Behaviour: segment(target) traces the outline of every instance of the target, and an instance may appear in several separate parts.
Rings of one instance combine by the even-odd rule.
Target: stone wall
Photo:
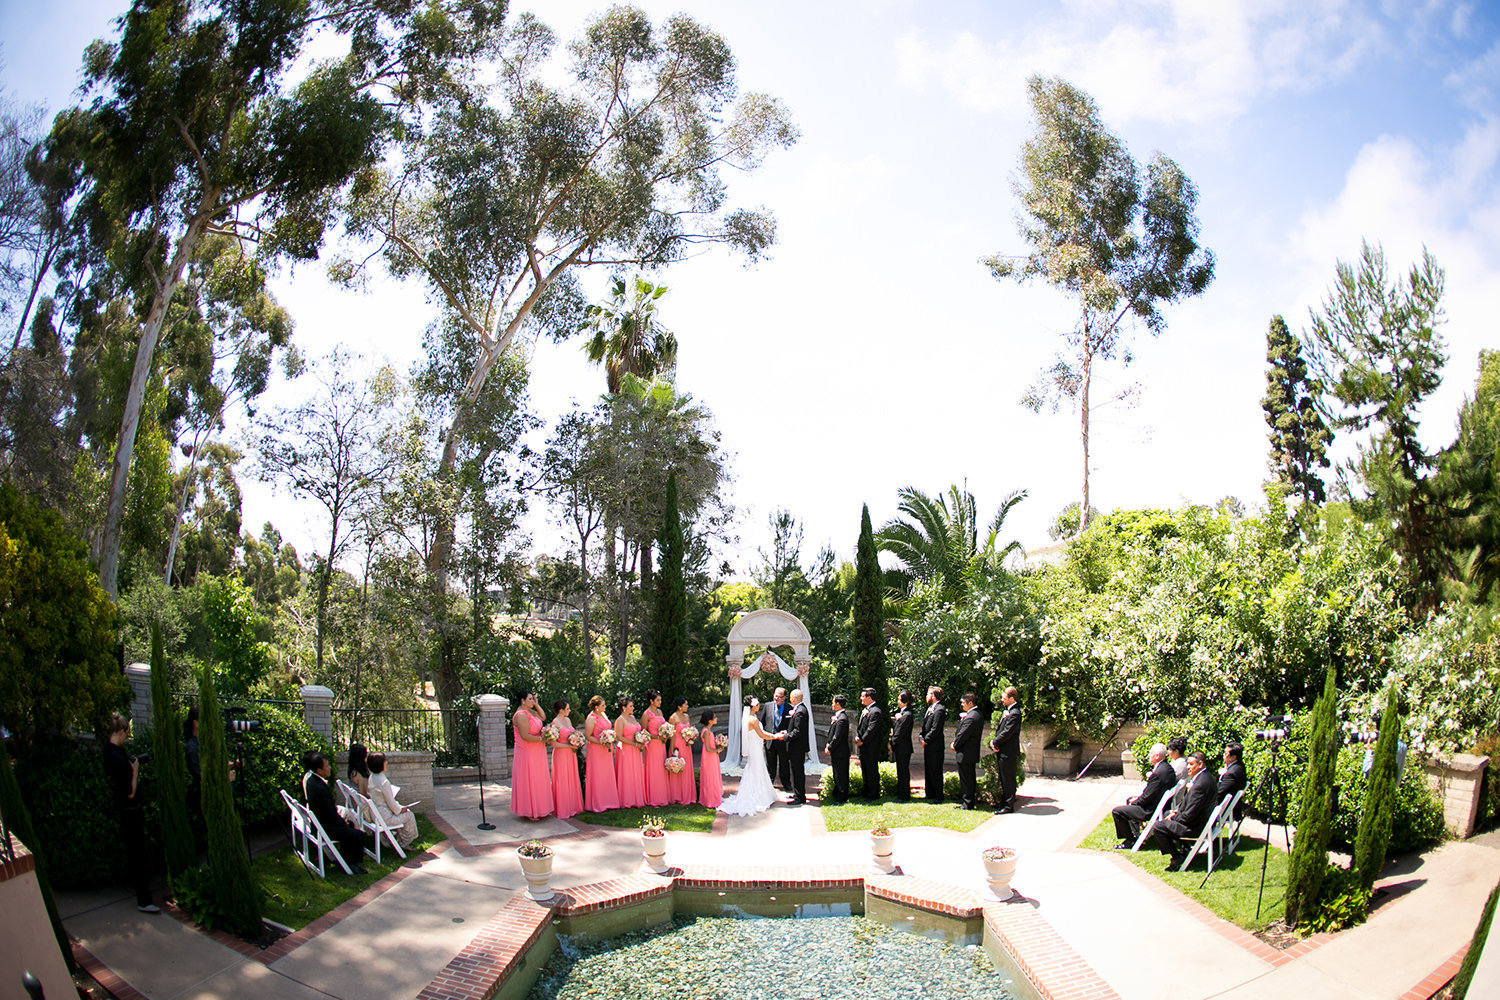
[[[399,789],[397,796],[399,802],[412,806],[418,812],[429,812],[435,809],[433,770],[434,751],[393,751],[386,753],[386,775]],[[347,780],[348,752],[342,751],[337,754],[334,764],[334,777]]]
[[[1482,781],[1489,758],[1467,754],[1457,754],[1447,757],[1431,757],[1422,766],[1429,785],[1438,796],[1442,803],[1446,825],[1451,833],[1461,838],[1472,836],[1477,825]]]

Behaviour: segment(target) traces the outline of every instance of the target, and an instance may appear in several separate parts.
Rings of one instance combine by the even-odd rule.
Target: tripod
[[[1276,755],[1281,746],[1282,740],[1274,738],[1271,742],[1271,763],[1262,776],[1251,798],[1251,802],[1259,806],[1263,801],[1267,827],[1263,848],[1263,857],[1258,889],[1256,918],[1261,912],[1272,832],[1271,828],[1275,823],[1279,812],[1287,853],[1291,850],[1289,830],[1287,824],[1287,802],[1285,789],[1276,762]]]

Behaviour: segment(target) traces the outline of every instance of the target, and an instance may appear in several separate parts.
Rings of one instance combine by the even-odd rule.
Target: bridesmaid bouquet
[[[613,750],[617,741],[617,737],[613,729],[604,729],[596,738],[604,745]]]
[[[633,739],[640,748],[646,747],[652,741],[652,736],[644,728],[637,731]]]
[[[582,734],[575,730],[568,735],[568,742],[570,746],[576,749],[582,748],[585,744],[585,739]]]
[[[681,757],[673,756],[666,759],[665,764],[666,770],[673,775],[678,775],[682,774],[685,768],[685,762]]]
[[[669,721],[664,721],[658,726],[656,735],[664,741],[671,739],[674,734],[674,727]]]
[[[698,738],[698,730],[691,726],[687,726],[682,731],[681,735],[685,742],[692,742]]]
[[[715,738],[716,746],[719,751],[723,751],[727,750],[729,741],[727,735],[720,735]]]
[[[545,741],[552,742],[556,742],[560,736],[560,730],[557,726],[551,725],[547,725],[541,729],[540,734]]]

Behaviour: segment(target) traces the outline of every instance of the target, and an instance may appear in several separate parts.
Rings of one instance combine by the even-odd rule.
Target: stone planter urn
[[[518,848],[517,852],[523,873],[527,882],[527,890],[530,897],[537,901],[546,901],[552,899],[554,894],[550,887],[550,881],[554,858],[553,850],[537,841],[530,841]]]
[[[1002,847],[990,847],[983,850],[981,856],[985,868],[988,887],[994,898],[1002,900],[1009,899],[1012,894],[1011,883],[1018,861],[1018,853],[1013,849]]]
[[[666,834],[664,828],[647,826],[642,829],[642,837],[643,855],[647,865],[653,872],[660,874],[667,871],[668,867],[665,861],[666,845]]]
[[[1043,751],[1043,760],[1042,775],[1050,777],[1067,777],[1076,773],[1080,768],[1083,749],[1083,743],[1076,741],[1065,747],[1048,746]]]
[[[895,868],[893,856],[894,835],[885,827],[876,827],[871,830],[870,836],[872,856],[872,864],[875,869],[885,873],[891,873]]]

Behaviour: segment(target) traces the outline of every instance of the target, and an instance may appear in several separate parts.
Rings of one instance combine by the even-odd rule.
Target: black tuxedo
[[[791,707],[785,718],[785,731],[787,735],[784,757],[789,773],[794,805],[806,803],[805,788],[805,759],[809,750],[811,734],[811,715],[805,704],[798,704]]]
[[[314,772],[306,772],[303,781],[303,789],[308,808],[335,846],[346,865],[353,869],[361,859],[365,845],[365,835],[342,817],[336,808],[329,781]]]
[[[895,796],[898,801],[910,801],[910,759],[913,752],[912,733],[914,722],[914,714],[910,706],[904,706],[893,716],[890,742],[892,757],[896,765],[897,781]]]
[[[929,706],[923,718],[920,732],[924,747],[924,772],[925,794],[928,801],[940,804],[943,800],[943,782],[946,754],[945,731],[945,707],[940,701]]]
[[[1126,804],[1115,807],[1112,812],[1117,837],[1123,842],[1128,841],[1133,842],[1139,834],[1138,825],[1150,819],[1162,797],[1176,785],[1176,775],[1170,764],[1164,759],[1159,761],[1149,776],[1145,786],[1140,794],[1129,799]]]
[[[991,743],[996,754],[1000,786],[998,809],[1014,809],[1017,783],[1016,775],[1020,754],[1020,739],[1021,713],[1019,701],[1005,708]]]
[[[1247,779],[1245,767],[1241,761],[1234,761],[1225,767],[1219,778],[1216,790],[1217,799],[1221,801],[1227,797],[1231,797],[1246,787]],[[1235,811],[1235,818],[1241,818],[1245,810],[1243,798]]]
[[[1201,833],[1217,801],[1215,775],[1205,766],[1191,781],[1183,805],[1153,827],[1152,837],[1161,852],[1172,855],[1175,863],[1184,859],[1192,843]]]
[[[878,763],[885,757],[886,728],[884,714],[878,705],[873,702],[861,712],[857,726],[856,735],[860,741],[858,752],[863,778],[863,797],[868,800],[879,799],[880,787]]]
[[[974,809],[977,804],[977,791],[976,772],[978,761],[982,751],[983,720],[978,708],[974,707],[962,713],[958,723],[952,748],[955,752],[960,780],[961,796],[964,809]]]
[[[831,759],[834,778],[832,801],[842,803],[847,801],[849,790],[849,775],[850,743],[849,724],[846,710],[840,708],[832,717],[829,730],[827,751]]]
[[[772,739],[766,742],[765,754],[768,771],[773,781],[779,781],[783,790],[788,790],[789,777],[785,755],[785,747],[782,741]],[[783,702],[779,718],[775,701],[764,703],[761,707],[761,723],[766,732],[772,736],[784,730],[785,718],[785,711],[790,706]]]

